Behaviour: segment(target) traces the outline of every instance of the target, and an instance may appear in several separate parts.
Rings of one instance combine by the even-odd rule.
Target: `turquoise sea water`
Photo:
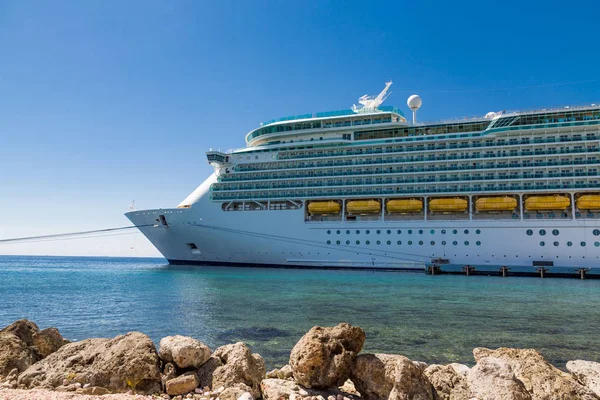
[[[161,337],[174,334],[188,335],[200,339],[213,348],[231,342],[244,341],[265,358],[269,368],[285,364],[295,342],[313,325],[333,325],[343,321],[360,326],[367,332],[364,351],[403,354],[414,360],[473,364],[472,349],[480,346],[496,348],[501,346],[537,348],[552,363],[562,366],[570,359],[600,360],[600,281],[596,280],[446,276],[431,276],[419,273],[210,267],[172,267],[160,259],[0,256],[0,327],[20,318],[32,319],[41,327],[56,326],[66,338],[77,340],[92,337],[111,337],[135,329],[150,335],[157,345]]]

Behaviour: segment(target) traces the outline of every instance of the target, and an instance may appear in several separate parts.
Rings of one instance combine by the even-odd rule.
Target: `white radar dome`
[[[422,100],[419,95],[414,94],[416,95],[412,95],[408,98],[407,103],[408,107],[412,110],[415,111],[420,108],[422,104]]]

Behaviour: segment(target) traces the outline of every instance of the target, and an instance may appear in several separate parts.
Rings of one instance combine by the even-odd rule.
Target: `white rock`
[[[203,389],[201,388],[197,388],[193,391],[198,394],[202,394],[203,393]]]
[[[244,392],[243,394],[239,396],[237,400],[253,400],[253,398],[252,394],[248,392]]]
[[[159,357],[167,363],[173,363],[180,368],[190,368],[188,367],[198,368],[210,358],[211,354],[210,348],[203,343],[190,337],[176,335],[166,337],[161,340],[159,346]]]
[[[579,360],[568,361],[566,365],[567,370],[573,375],[578,382],[592,390],[596,395],[600,396],[600,363],[596,362]]]
[[[302,389],[299,389],[298,393],[302,396],[308,396],[308,392],[304,389],[300,388]]]

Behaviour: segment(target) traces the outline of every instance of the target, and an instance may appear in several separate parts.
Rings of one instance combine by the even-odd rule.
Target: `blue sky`
[[[416,92],[424,98],[419,120],[480,115],[490,111],[600,102],[599,2],[451,2],[217,1],[0,1],[0,210],[0,238],[103,228],[128,225],[123,213],[134,198],[138,208],[174,207],[211,173],[204,154],[209,148],[242,148],[244,135],[264,120],[290,115],[347,108],[363,94],[377,94],[389,78],[394,81],[387,104],[400,106],[407,115],[406,98]],[[116,237],[0,246],[0,254],[120,255],[137,256],[158,254],[140,234]]]

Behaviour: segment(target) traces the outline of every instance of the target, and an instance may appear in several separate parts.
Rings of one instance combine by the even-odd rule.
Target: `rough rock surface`
[[[469,399],[469,391],[466,378],[463,374],[457,373],[455,369],[448,365],[430,365],[423,372],[433,386],[433,394],[435,400],[456,400]]]
[[[218,388],[222,386],[226,388],[237,385],[241,383],[247,386],[254,398],[260,398],[260,382],[266,377],[266,369],[264,361],[259,354],[252,354],[247,345],[241,342],[236,343],[223,346],[216,349],[208,361],[202,365],[198,372],[201,386],[207,386],[213,388]]]
[[[586,400],[598,399],[598,396],[590,389],[582,385],[578,382],[570,375],[561,371],[548,363],[541,354],[532,349],[524,349],[500,348],[496,350],[492,350],[484,348],[477,348],[472,351],[478,364],[483,358],[490,357],[494,357],[509,364],[516,378],[522,382],[533,400],[569,400],[573,399]]]
[[[170,395],[179,395],[186,394],[193,391],[197,388],[199,384],[199,380],[195,372],[191,371],[183,374],[179,376],[166,381],[166,393]]]
[[[452,363],[447,365],[453,368],[456,373],[466,378],[470,370],[471,369],[467,366],[463,364],[456,363]]]
[[[217,395],[220,400],[241,400],[243,399],[248,400],[252,400],[254,397],[251,392],[251,389],[247,385],[243,384],[238,384],[235,386],[226,388]]]
[[[597,362],[578,360],[567,362],[566,367],[567,369],[577,381],[591,390],[598,396],[600,397],[600,363]]]
[[[295,380],[303,386],[317,388],[325,388],[342,385],[349,376],[353,361],[362,348],[365,338],[365,332],[360,328],[343,323],[333,327],[314,327],[302,337],[292,350],[290,357],[290,364]]]
[[[287,400],[294,391],[293,388],[298,385],[293,381],[282,379],[273,378],[275,379],[264,379],[260,384],[262,395],[264,400],[280,400],[282,399]]]
[[[35,323],[27,320],[19,320],[0,330],[0,376],[6,376],[15,368],[20,372],[26,369],[41,358],[38,352],[33,346],[33,335],[40,330]]]
[[[56,351],[65,344],[65,340],[56,328],[51,327],[34,333],[32,337],[33,344],[37,349],[41,357],[44,358]]]
[[[55,387],[62,386],[65,379],[69,382],[103,387],[115,392],[133,390],[143,393],[153,393],[160,390],[160,378],[159,359],[154,345],[148,336],[138,332],[133,332],[111,339],[90,339],[67,344],[21,373],[18,382],[28,387],[48,386]]]
[[[165,337],[161,340],[159,346],[159,355],[162,360],[167,363],[173,363],[179,368],[185,369],[188,368],[198,368],[210,358],[211,354],[210,348],[203,343],[193,338],[179,335]]]
[[[480,360],[469,372],[467,376],[467,383],[473,397],[478,399],[493,400],[531,400],[531,397],[522,382],[517,379],[514,374],[510,365],[504,361],[493,357],[489,357]]]
[[[364,354],[356,357],[352,370],[351,379],[362,396],[369,400],[378,400],[382,399],[397,400],[426,400],[433,399],[431,384],[420,369],[409,359],[401,355],[373,354]]]

